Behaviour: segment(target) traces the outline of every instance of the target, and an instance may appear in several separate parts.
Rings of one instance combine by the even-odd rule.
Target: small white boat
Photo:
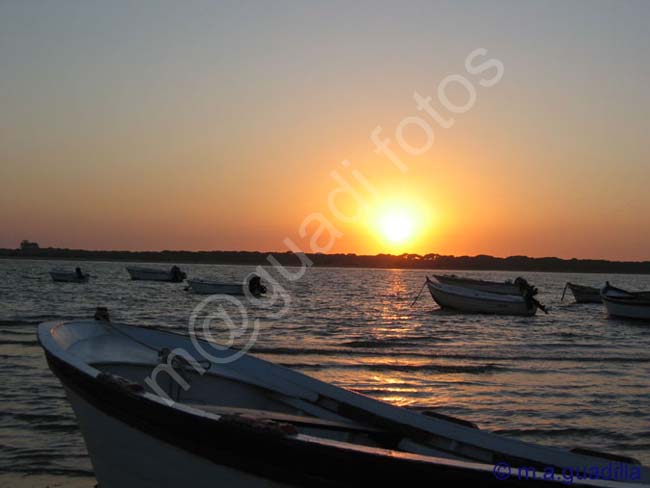
[[[49,273],[53,281],[57,282],[76,283],[85,283],[90,279],[90,275],[82,272],[81,268],[77,267],[75,271],[61,270],[51,270]]]
[[[601,290],[601,295],[610,316],[650,321],[650,292],[630,292],[611,286],[608,281],[605,287]]]
[[[261,282],[260,276],[253,276],[245,283],[224,283],[215,281],[198,279],[191,279],[187,280],[188,286],[187,290],[197,294],[210,295],[245,295],[247,289],[253,296],[260,296],[267,292],[266,288]]]
[[[181,282],[186,279],[186,274],[177,266],[173,266],[169,269],[139,267],[128,267],[126,268],[132,280],[153,281],[176,282],[176,283]]]
[[[426,283],[432,297],[441,308],[455,310],[460,312],[507,315],[534,316],[538,309],[546,310],[534,297],[532,291],[526,296],[519,294],[508,295],[481,291],[469,288],[432,282],[428,277]]]
[[[568,282],[565,287],[562,297],[562,300],[564,300],[566,293],[567,289],[571,290],[571,291],[574,296],[576,303],[588,304],[589,303],[601,303],[603,302],[599,288],[597,288],[579,285]]]
[[[522,293],[522,286],[528,283],[522,278],[518,278],[514,281],[496,282],[460,277],[456,275],[434,275],[437,281],[443,284],[452,286],[468,288],[484,292],[509,295],[516,295]]]
[[[582,449],[568,450],[534,444],[483,431],[467,422],[434,413],[425,414],[401,408],[337,387],[233,349],[162,330],[123,325],[104,320],[41,323],[37,334],[52,372],[59,378],[75,413],[89,452],[97,481],[102,488],[176,488],[190,485],[194,488],[235,487],[286,487],[433,486],[450,486],[527,487],[534,475],[533,486],[557,487],[566,466],[612,471],[612,465],[624,466],[627,481],[650,484],[650,470],[632,459]],[[572,485],[611,487],[631,486],[611,481],[572,478]],[[497,462],[514,475],[494,478]],[[541,470],[555,468],[558,476],[550,481]]]

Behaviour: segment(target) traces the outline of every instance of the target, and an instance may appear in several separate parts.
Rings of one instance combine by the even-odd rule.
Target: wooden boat
[[[261,296],[267,291],[265,286],[261,282],[260,276],[253,276],[245,283],[224,283],[215,281],[198,279],[191,279],[187,281],[188,285],[187,290],[197,294],[210,295],[245,295],[247,289],[253,296]]]
[[[173,282],[182,282],[188,276],[177,266],[172,266],[169,270],[157,268],[135,267],[128,267],[126,268],[132,280],[154,281]]]
[[[444,309],[450,309],[462,312],[473,313],[508,315],[531,316],[535,315],[538,309],[546,310],[538,301],[534,299],[533,289],[525,296],[521,294],[508,295],[488,292],[462,287],[433,282],[428,277],[426,283],[433,299]]]
[[[90,277],[88,274],[82,272],[81,268],[77,267],[75,271],[61,270],[51,270],[49,273],[53,281],[57,282],[76,283],[87,283]]]
[[[601,295],[610,316],[644,320],[650,321],[650,292],[630,292],[611,286],[609,281],[601,291]]]
[[[78,420],[101,488],[175,488],[191,484],[193,488],[310,486],[315,487],[410,486],[451,486],[459,483],[474,486],[530,486],[531,482],[519,476],[521,467],[536,478],[532,486],[558,486],[558,481],[545,479],[541,468],[574,466],[603,470],[614,463],[626,466],[629,480],[650,483],[650,470],[632,459],[577,449],[572,451],[529,443],[484,432],[466,422],[434,413],[427,415],[378,401],[334,386],[236,350],[162,330],[123,325],[104,320],[82,320],[70,322],[50,322],[39,325],[38,338],[51,370],[60,379]],[[573,479],[576,486],[623,486],[616,482]],[[495,479],[495,463],[508,463],[513,476]],[[212,355],[206,361],[205,349]]]
[[[565,287],[562,297],[562,300],[564,300],[566,293],[567,289],[571,290],[571,291],[574,296],[577,303],[602,303],[603,301],[600,293],[600,289],[598,288],[591,287],[579,285],[568,282]]]
[[[452,286],[468,288],[484,292],[509,295],[514,295],[521,294],[521,288],[520,283],[525,282],[524,278],[519,278],[513,282],[514,281],[497,282],[466,278],[453,275],[434,275],[437,281],[443,284]]]

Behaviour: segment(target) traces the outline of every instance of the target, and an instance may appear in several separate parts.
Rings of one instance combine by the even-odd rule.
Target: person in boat
[[[75,270],[76,277],[79,279],[84,279],[84,275],[80,267],[76,267]]]

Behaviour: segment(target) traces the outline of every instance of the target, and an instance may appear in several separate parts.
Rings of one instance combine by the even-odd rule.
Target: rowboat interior
[[[504,461],[514,465],[561,466],[570,461],[572,465],[605,465],[613,460],[639,465],[634,459],[587,450],[562,450],[502,437],[479,429],[473,423],[432,412],[418,412],[390,405],[337,387],[241,352],[235,361],[227,361],[236,350],[220,347],[182,335],[156,329],[128,326],[101,320],[85,320],[75,322],[42,324],[39,329],[39,337],[50,365],[70,394],[83,395],[77,385],[90,381],[122,395],[126,393],[159,408],[165,406],[170,420],[175,412],[235,426],[249,432],[270,432],[311,444],[346,446],[346,449],[367,450],[389,456],[415,456],[419,462],[437,460],[457,461],[485,466]],[[639,466],[644,480],[648,480],[648,470]],[[83,381],[70,381],[73,375],[84,376]],[[210,359],[202,352],[209,348]]]
[[[336,401],[323,397],[280,374],[269,374],[268,369],[261,377],[252,370],[262,364],[243,364],[251,357],[237,359],[238,367],[201,360],[193,365],[178,355],[173,359],[174,373],[169,374],[163,370],[155,374],[156,368],[170,359],[160,355],[171,351],[168,343],[161,343],[154,337],[147,337],[147,344],[135,335],[133,329],[125,333],[120,326],[112,325],[108,331],[103,323],[91,323],[91,329],[83,330],[83,339],[70,344],[67,351],[97,371],[100,380],[122,384],[129,389],[140,390],[149,395],[168,397],[180,408],[188,407],[196,412],[234,419],[262,428],[280,427],[292,432],[326,439],[384,448],[397,448],[398,440],[382,429],[373,426],[351,412],[346,416],[334,412],[339,406]],[[464,459],[459,455],[420,447],[420,451],[451,459]],[[179,339],[186,351],[197,351],[183,336],[177,336],[172,343],[177,349]],[[175,378],[176,373],[190,386],[185,390]],[[148,379],[155,379],[158,388],[154,387]],[[471,425],[459,420],[460,424]]]

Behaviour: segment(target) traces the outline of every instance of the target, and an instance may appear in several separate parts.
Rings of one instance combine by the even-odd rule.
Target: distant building
[[[40,249],[38,243],[29,241],[27,240],[23,240],[20,245],[20,247],[21,251],[25,252],[36,251]]]

